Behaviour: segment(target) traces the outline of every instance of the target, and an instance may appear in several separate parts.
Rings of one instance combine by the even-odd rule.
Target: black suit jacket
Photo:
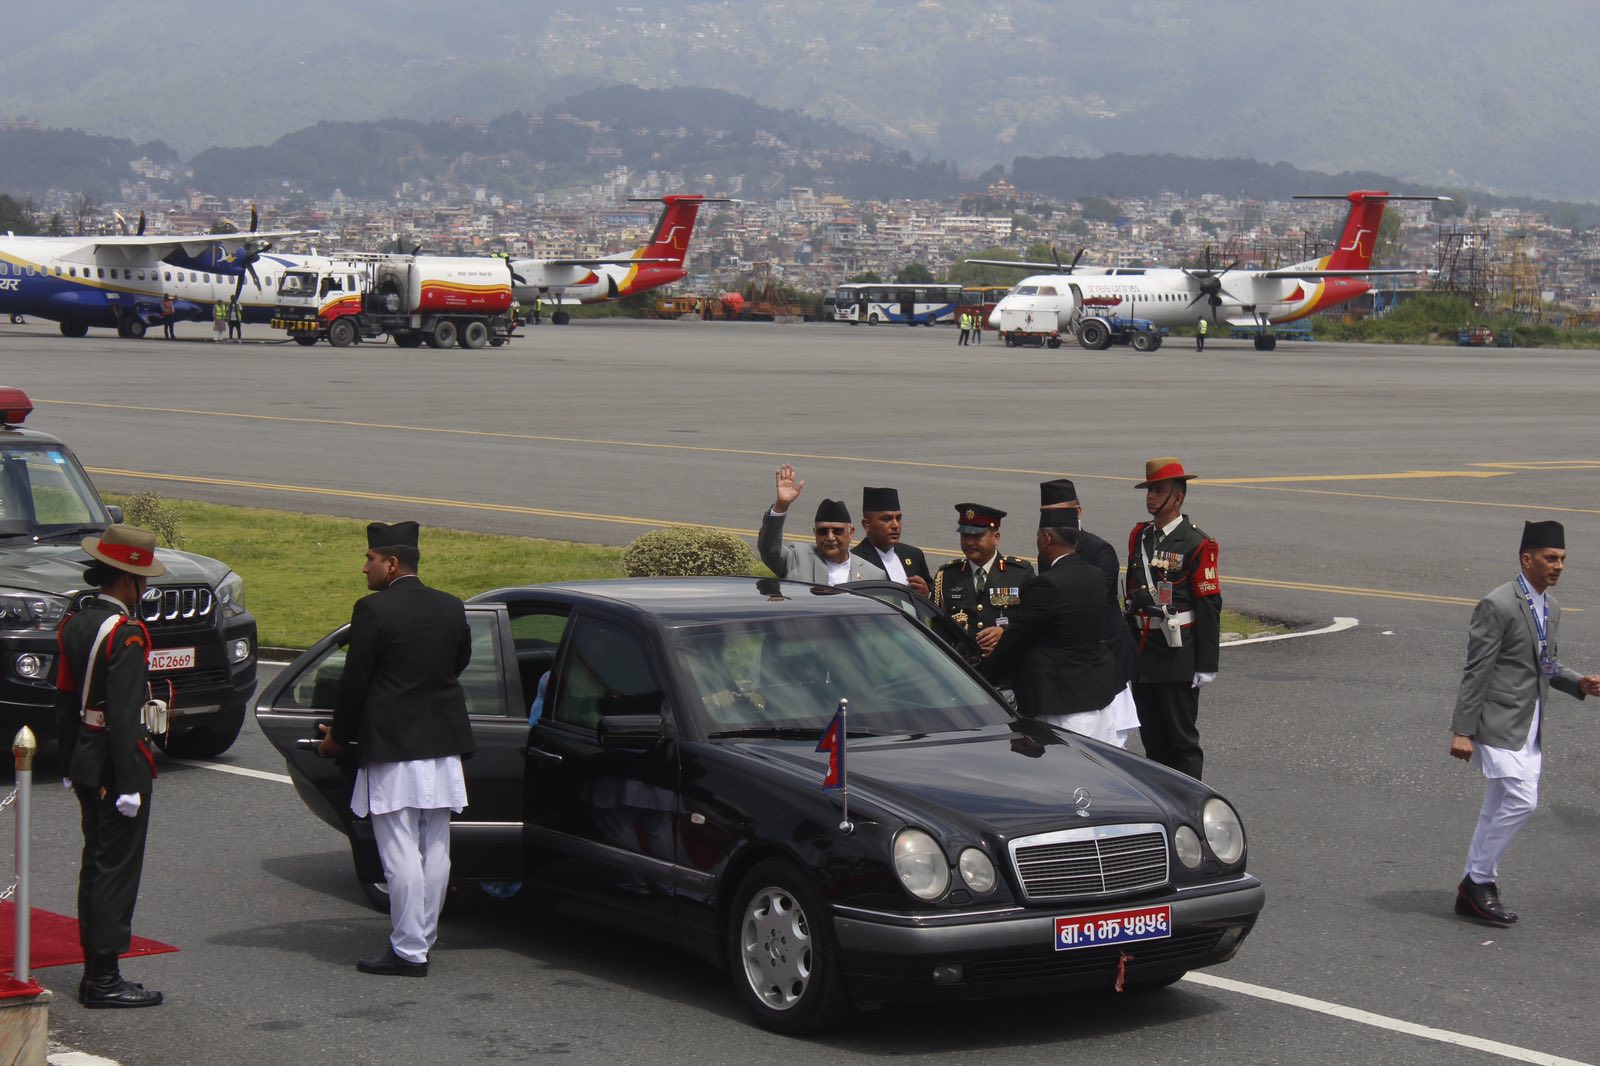
[[[1114,546],[1087,530],[1079,532],[1077,555],[1100,569],[1106,582],[1107,598],[1103,638],[1116,659],[1125,683],[1137,678],[1139,659],[1138,648],[1125,622],[1120,605],[1120,564]]]
[[[1102,572],[1077,554],[1062,557],[1022,588],[1019,606],[1008,613],[1009,627],[981,668],[983,675],[996,684],[1010,680],[1020,713],[1028,717],[1099,710],[1109,704],[1124,685],[1116,661],[1103,641],[1105,592]]]
[[[895,555],[900,559],[908,577],[916,576],[921,578],[927,583],[930,593],[933,585],[933,577],[929,570],[922,550],[914,546],[901,542],[895,547]],[[881,568],[883,563],[877,550],[868,540],[864,539],[851,550],[853,554]]]
[[[411,761],[472,753],[473,740],[464,697],[457,679],[469,660],[472,644],[462,601],[408,576],[358,601],[353,610],[348,651],[331,736],[340,743],[359,742],[358,755],[363,763]]]

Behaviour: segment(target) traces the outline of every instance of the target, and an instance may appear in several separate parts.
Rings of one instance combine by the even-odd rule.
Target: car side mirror
[[[657,746],[665,735],[664,720],[660,714],[648,715],[602,715],[596,726],[597,740],[603,749],[648,750]]]
[[[113,505],[107,504],[105,508],[113,524],[121,524],[125,521],[123,508],[118,505]]]

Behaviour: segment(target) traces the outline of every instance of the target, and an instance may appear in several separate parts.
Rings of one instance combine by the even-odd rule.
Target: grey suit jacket
[[[1583,700],[1579,673],[1563,666],[1557,676],[1546,675],[1539,667],[1538,635],[1533,616],[1515,580],[1494,589],[1476,605],[1469,625],[1467,659],[1452,718],[1452,731],[1493,747],[1519,751],[1526,743],[1536,704],[1547,709],[1551,686]],[[1547,641],[1554,654],[1560,621],[1560,605],[1547,589],[1549,616]]]
[[[828,564],[817,552],[815,548],[782,541],[785,515],[773,515],[769,510],[762,521],[757,540],[757,547],[760,558],[778,577],[824,585],[829,583]],[[888,576],[882,568],[852,553],[850,559],[850,580],[884,580]]]

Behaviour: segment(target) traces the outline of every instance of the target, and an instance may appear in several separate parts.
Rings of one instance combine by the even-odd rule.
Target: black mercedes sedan
[[[473,657],[462,678],[478,747],[465,764],[470,805],[452,825],[452,876],[459,880],[518,884],[571,914],[678,944],[728,968],[737,994],[761,1025],[786,1033],[816,1032],[857,1007],[888,1001],[1011,997],[1085,988],[1151,989],[1234,957],[1263,907],[1266,890],[1246,869],[1246,836],[1235,809],[1207,785],[1137,756],[1018,716],[967,662],[893,597],[770,579],[719,578],[579,582],[494,590],[468,602]],[[350,837],[358,879],[381,902],[382,877],[369,823],[348,810],[353,771],[300,746],[331,713],[344,654],[341,630],[312,647],[262,693],[256,715],[310,809]],[[843,789],[823,789],[832,757],[819,741],[846,699]]]

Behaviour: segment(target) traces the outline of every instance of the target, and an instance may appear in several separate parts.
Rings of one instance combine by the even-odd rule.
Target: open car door
[[[835,587],[875,598],[898,608],[928,629],[970,666],[977,669],[984,656],[976,640],[960,625],[943,612],[931,601],[904,585],[889,580],[867,580],[845,583]]]

